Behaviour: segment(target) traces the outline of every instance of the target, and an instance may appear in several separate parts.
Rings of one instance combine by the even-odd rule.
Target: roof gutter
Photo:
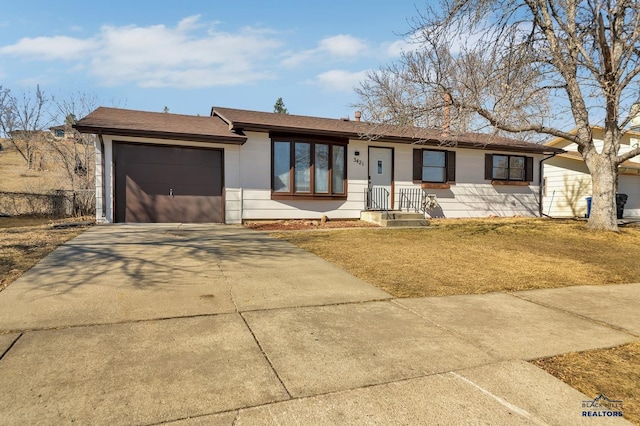
[[[215,143],[238,145],[243,145],[247,139],[246,137],[232,136],[217,136],[202,134],[175,133],[163,131],[145,130],[107,128],[98,126],[82,125],[74,125],[73,127],[81,133],[98,133],[116,136],[138,137],[153,138],[168,140],[180,140],[196,142]]]
[[[543,171],[543,162],[556,156],[559,152],[553,152],[552,154],[546,157],[542,158],[539,162],[539,180],[538,184],[539,188],[539,213],[540,217],[547,216],[545,217],[550,217],[550,216],[543,214],[543,194],[544,190],[543,185],[544,180]]]

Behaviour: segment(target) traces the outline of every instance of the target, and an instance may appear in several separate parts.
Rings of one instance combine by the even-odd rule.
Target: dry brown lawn
[[[51,157],[45,156],[41,163],[43,170],[31,170],[27,169],[25,161],[15,149],[11,149],[8,141],[1,144],[6,148],[0,152],[0,192],[19,192],[46,193],[53,190],[62,189],[70,189],[66,184],[67,178],[62,168],[54,163]]]
[[[595,350],[577,353],[571,353],[549,358],[533,361],[533,363],[578,390],[592,398],[602,394],[614,400],[622,400],[624,417],[636,424],[640,424],[640,340],[630,344],[608,349]]]
[[[320,232],[304,231],[273,234],[315,254],[398,297],[435,296],[558,287],[589,284],[594,285],[640,282],[640,263],[638,259],[640,243],[640,228],[632,227],[623,228],[619,234],[587,232],[584,222],[518,218],[512,219],[452,220],[433,220],[431,229],[366,229]],[[593,399],[601,393],[613,399],[623,399],[625,417],[640,424],[640,341],[615,348],[574,353],[533,362]]]
[[[55,221],[44,218],[27,218],[23,217],[13,218],[0,217],[0,292],[5,288],[57,247],[87,229],[87,226],[64,228],[54,228],[53,223],[76,222],[78,218]]]
[[[290,232],[273,234],[338,265],[352,274],[379,287],[397,297],[419,297],[523,290],[577,285],[640,282],[640,264],[637,260],[640,243],[640,228],[623,228],[620,233],[596,233],[586,230],[585,222],[514,218],[510,219],[454,220],[434,220],[432,228],[418,229],[367,229],[318,232]]]

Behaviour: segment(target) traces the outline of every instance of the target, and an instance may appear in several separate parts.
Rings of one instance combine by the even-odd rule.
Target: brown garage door
[[[114,143],[115,176],[115,206],[117,222],[161,223],[179,222],[196,223],[224,223],[223,200],[223,150],[135,144]]]

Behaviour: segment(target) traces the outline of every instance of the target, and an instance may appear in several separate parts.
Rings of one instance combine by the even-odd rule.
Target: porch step
[[[429,221],[425,219],[418,220],[408,219],[393,219],[389,220],[383,219],[380,224],[380,226],[385,227],[421,227],[429,225]]]
[[[377,211],[362,211],[360,220],[376,224],[383,227],[417,227],[428,226],[429,222],[423,214],[419,213],[395,211],[390,211],[388,217],[385,212]]]

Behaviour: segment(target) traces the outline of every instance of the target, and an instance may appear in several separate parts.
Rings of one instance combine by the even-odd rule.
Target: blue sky
[[[106,2],[68,1],[23,1],[4,2],[0,16],[0,84],[15,93],[34,89],[38,83],[47,94],[60,97],[70,92],[96,94],[101,105],[161,112],[166,105],[173,113],[208,115],[212,106],[218,106],[271,111],[277,98],[282,96],[289,113],[337,118],[354,115],[350,105],[357,100],[353,89],[368,70],[374,70],[395,59],[406,44],[401,35],[411,29],[408,20],[417,15],[415,2],[327,0],[320,2],[283,0],[237,1],[164,1],[113,0]]]

